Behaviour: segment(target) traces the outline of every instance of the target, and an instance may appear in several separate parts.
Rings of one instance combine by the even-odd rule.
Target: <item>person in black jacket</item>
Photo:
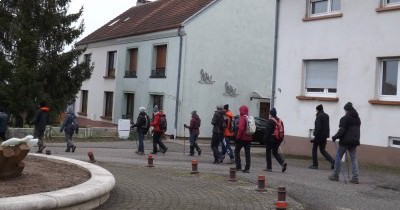
[[[346,111],[345,115],[340,120],[339,129],[337,133],[333,137],[332,135],[332,139],[335,143],[335,140],[339,139],[339,147],[337,151],[334,170],[333,175],[329,176],[329,180],[335,181],[339,181],[340,166],[342,157],[346,151],[349,151],[350,157],[352,164],[352,178],[350,181],[351,183],[358,184],[359,182],[359,174],[358,161],[356,155],[356,147],[360,145],[360,131],[361,121],[358,113],[354,108],[351,102],[345,103],[344,110]]]
[[[270,109],[270,118],[267,122],[266,129],[265,127],[264,134],[264,140],[266,144],[266,162],[267,162],[265,171],[273,172],[272,171],[272,160],[271,153],[275,158],[281,166],[281,172],[285,172],[287,168],[287,164],[283,158],[279,153],[278,151],[281,143],[282,143],[283,139],[279,139],[275,138],[273,134],[275,129],[276,123],[280,120],[277,116],[277,112],[275,108]]]
[[[34,127],[34,132],[33,136],[38,139],[38,144],[37,142],[38,148],[37,154],[38,153],[42,153],[43,149],[46,147],[43,140],[45,130],[49,120],[49,109],[47,106],[46,102],[41,102],[39,106],[39,108],[36,113],[33,121]]]
[[[324,112],[322,103],[321,105],[316,106],[317,113],[316,115],[314,131],[314,139],[310,141],[313,143],[312,152],[312,158],[313,162],[311,166],[308,167],[311,169],[318,169],[318,159],[317,154],[318,146],[320,151],[320,152],[331,165],[331,169],[335,168],[334,167],[334,163],[335,161],[333,159],[326,150],[325,150],[330,131],[329,122],[329,115]]]
[[[222,143],[224,131],[223,124],[225,111],[223,110],[223,106],[219,105],[218,104],[217,109],[214,113],[211,123],[213,126],[212,138],[211,143],[211,147],[213,152],[214,160],[213,164],[218,164],[223,162],[222,155],[219,149],[219,145]]]
[[[146,108],[145,107],[141,107],[140,106],[139,111],[140,112],[137,118],[136,122],[132,127],[132,128],[137,127],[138,139],[139,142],[138,149],[136,152],[136,154],[140,155],[144,155],[144,139],[149,129],[150,125],[150,119],[146,112]]]

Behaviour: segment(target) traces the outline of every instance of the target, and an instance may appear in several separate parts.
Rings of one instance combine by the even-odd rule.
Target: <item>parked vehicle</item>
[[[263,118],[258,117],[254,117],[256,125],[256,131],[253,135],[253,142],[263,145],[265,145],[264,136],[264,131],[266,127],[267,123],[267,120]],[[239,119],[239,115],[236,115],[233,120],[233,123],[235,123],[234,128],[238,128],[237,127],[238,119]],[[235,135],[236,137],[237,130],[238,129],[235,129]]]

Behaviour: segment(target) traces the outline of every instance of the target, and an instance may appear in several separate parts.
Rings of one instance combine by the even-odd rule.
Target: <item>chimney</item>
[[[145,0],[137,0],[136,6],[139,6],[150,2],[151,1]]]

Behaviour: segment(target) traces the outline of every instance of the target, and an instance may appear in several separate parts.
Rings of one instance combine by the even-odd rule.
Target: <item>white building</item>
[[[183,124],[190,122],[190,112],[195,109],[203,120],[199,137],[210,137],[212,129],[210,122],[216,105],[229,104],[234,113],[238,114],[238,108],[242,105],[248,105],[252,115],[267,117],[271,93],[275,20],[275,0],[254,0],[250,1],[234,0],[159,0],[130,8],[79,42],[78,44],[88,47],[82,60],[90,59],[94,66],[94,70],[90,79],[84,83],[77,97],[76,109],[81,116],[89,119],[116,123],[124,117],[136,120],[139,106],[145,106],[150,114],[156,104],[167,114],[168,126],[167,134],[184,135]]]
[[[400,111],[400,28],[398,24],[400,20],[400,0],[307,0],[303,1],[295,0],[282,0],[280,4],[277,73],[275,103],[278,110],[278,114],[285,121],[285,133],[289,136],[286,141],[286,151],[293,154],[311,154],[311,145],[309,141],[309,134],[314,125],[316,105],[323,104],[325,110],[330,116],[331,136],[337,132],[340,118],[344,115],[343,107],[348,101],[352,102],[359,113],[362,121],[361,130],[361,146],[358,154],[361,160],[367,160],[373,163],[393,165],[400,165],[397,160],[400,154],[400,131],[399,127]],[[330,144],[331,154],[334,146]]]

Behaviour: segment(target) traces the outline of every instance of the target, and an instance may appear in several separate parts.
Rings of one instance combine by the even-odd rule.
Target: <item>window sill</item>
[[[322,101],[331,102],[335,102],[339,101],[339,98],[335,97],[322,97],[306,96],[297,96],[295,97],[299,100],[309,100]]]
[[[137,76],[124,76],[124,78],[137,78]]]
[[[400,5],[396,6],[388,6],[376,8],[376,12],[386,12],[391,11],[400,10]]]
[[[115,79],[115,76],[103,76],[104,79]]]
[[[105,120],[112,121],[112,117],[106,116],[100,116],[101,119]]]
[[[160,79],[164,79],[167,77],[165,76],[151,76],[148,78],[153,78],[158,79],[156,78]]]
[[[391,101],[375,100],[369,100],[368,102],[373,105],[383,105],[396,106],[400,106],[400,101]]]
[[[76,113],[81,116],[87,116],[87,113],[80,112]]]
[[[326,19],[339,18],[343,16],[343,14],[342,13],[338,13],[336,14],[330,14],[318,16],[311,17],[307,17],[303,18],[303,21],[306,22],[311,21],[322,20]]]

